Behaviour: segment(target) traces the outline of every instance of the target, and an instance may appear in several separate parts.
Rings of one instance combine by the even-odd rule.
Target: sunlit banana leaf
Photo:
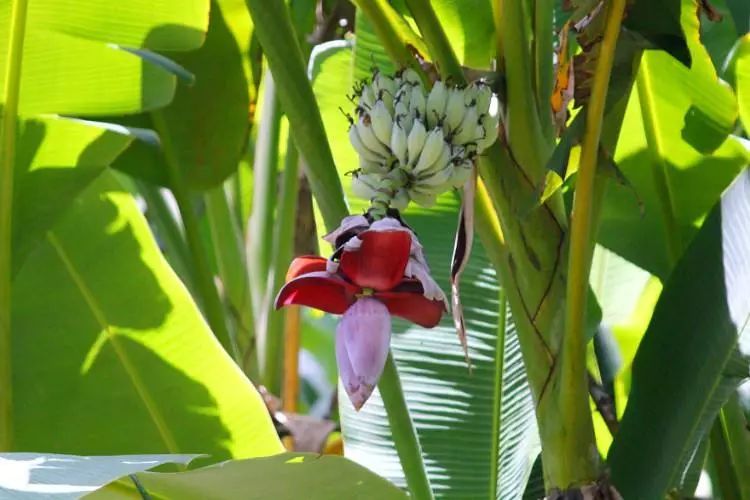
[[[13,267],[16,272],[43,235],[66,211],[83,189],[103,172],[116,156],[124,150],[133,138],[133,133],[120,126],[112,127],[104,124],[54,117],[21,120],[17,144],[18,154],[14,186]]]
[[[264,500],[272,498],[303,498],[313,500],[327,500],[337,498],[394,500],[407,498],[404,494],[386,480],[343,457],[298,453],[284,453],[272,457],[231,461],[183,473],[166,473],[144,472],[135,475],[141,489],[139,493],[131,479],[127,478],[85,497],[92,500],[109,500],[129,498],[133,495],[140,496],[144,492],[154,498],[162,498],[232,500],[239,498],[251,500]]]
[[[30,1],[24,45],[20,113],[52,113],[86,115],[130,113],[166,105],[174,94],[175,76],[162,66],[155,65],[125,49],[188,50],[195,49],[202,43],[208,20],[208,0],[160,0],[156,1],[138,0],[123,4],[104,0],[72,3],[60,0]],[[5,69],[11,2],[0,2],[0,66]],[[4,73],[0,71],[0,89],[4,84]]]
[[[198,455],[138,455],[104,456],[83,456],[52,454],[24,453],[2,453],[0,457],[0,466],[4,471],[4,479],[0,483],[0,494],[5,498],[12,498],[16,500],[37,500],[53,498],[57,500],[75,500],[86,494],[94,491],[123,476],[151,469],[166,463],[186,465]]]
[[[475,244],[473,256],[463,278],[462,295],[466,314],[473,371],[469,372],[451,319],[447,316],[438,328],[427,330],[394,320],[393,348],[410,412],[416,426],[432,486],[438,496],[453,496],[513,498],[522,492],[539,448],[532,402],[512,321],[507,319],[505,331],[498,332],[499,289],[495,276],[479,245]],[[337,42],[316,51],[313,67],[314,87],[328,135],[332,138],[336,162],[342,174],[357,167],[357,156],[349,144],[346,133],[348,124],[337,107],[347,110],[352,106],[344,95],[350,92],[351,81],[340,77],[352,71],[351,49]],[[379,395],[375,394],[360,412],[356,414],[343,393],[339,396],[346,455],[400,485],[404,485],[403,473],[391,440],[387,419]],[[433,273],[443,289],[447,291],[454,229],[457,221],[458,203],[453,195],[447,193],[430,209],[415,207],[406,211],[404,217],[416,231],[425,248]],[[364,60],[364,53],[383,50],[373,43],[354,50]],[[352,214],[365,208],[364,201],[349,197]],[[502,387],[494,386],[502,373]],[[345,188],[349,190],[349,179],[344,177]],[[364,39],[376,41],[364,34]]]
[[[260,396],[214,338],[184,286],[167,265],[132,197],[120,187],[108,171],[92,181],[54,223],[46,228],[40,244],[31,252],[13,280],[13,348],[11,362],[13,370],[14,449],[86,454],[174,453],[206,453],[210,460],[269,455],[282,449]],[[56,171],[38,172],[54,179]]]
[[[688,70],[667,54],[655,51],[644,54],[635,86],[629,102],[614,159],[633,187],[611,184],[603,203],[599,242],[628,260],[663,279],[667,277],[674,263],[696,232],[705,214],[713,205],[722,191],[746,163],[746,150],[717,126],[727,111],[704,83],[705,79]],[[694,108],[694,95],[699,92],[706,105],[717,109],[713,119]],[[696,149],[695,141],[702,142],[710,154],[703,154]],[[633,188],[643,204],[643,215],[633,194]]]

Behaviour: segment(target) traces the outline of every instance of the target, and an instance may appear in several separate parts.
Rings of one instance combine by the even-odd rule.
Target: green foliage
[[[634,361],[632,388],[622,424],[609,456],[613,480],[623,495],[630,498],[661,498],[670,488],[681,486],[681,476],[700,441],[710,427],[719,410],[748,372],[746,337],[750,313],[748,298],[750,242],[748,228],[750,217],[750,176],[746,171],[733,183],[707,218],[702,228],[679,262],[666,284]]]
[[[173,56],[174,60],[193,75],[194,83],[179,85],[170,104],[159,111],[162,127],[156,126],[149,115],[129,118],[124,122],[147,128],[155,128],[162,138],[161,148],[170,147],[171,151],[163,153],[153,145],[141,142],[134,143],[115,163],[115,167],[127,173],[154,183],[168,185],[168,171],[165,165],[165,156],[173,157],[189,186],[196,189],[205,189],[219,185],[234,171],[246,147],[250,122],[250,96],[252,88],[248,57],[249,39],[252,29],[248,13],[242,0],[215,0],[212,5],[205,43],[197,50]]]
[[[386,500],[407,498],[405,494],[388,482],[359,465],[340,457],[298,453],[283,453],[271,457],[227,462],[183,473],[166,473],[144,472],[135,475],[142,490],[154,498],[180,498],[185,500],[211,498],[216,500],[286,498],[305,498],[313,500],[325,500],[333,498],[369,499],[374,498]],[[127,478],[86,497],[93,500],[103,500],[129,498],[129,493],[137,494],[134,484]]]
[[[201,46],[208,21],[208,0],[192,0],[181,2],[176,0],[134,1],[122,6],[103,0],[88,2],[72,9],[67,2],[56,0],[30,2],[23,53],[22,89],[20,111],[25,114],[48,113],[87,115],[130,113],[166,105],[174,96],[175,76],[163,67],[156,66],[128,49],[191,50]],[[11,1],[0,3],[0,41],[4,47],[8,34]],[[0,67],[6,67],[6,50],[0,52]],[[0,84],[4,84],[4,73],[0,72]]]
[[[52,454],[20,453],[5,453],[0,455],[6,470],[13,470],[14,477],[0,486],[0,494],[6,497],[29,499],[45,499],[53,495],[57,498],[78,498],[128,474],[132,474],[167,464],[187,465],[198,455],[138,455],[116,456],[83,456]]]
[[[213,461],[231,457],[263,456],[282,450],[259,395],[217,343],[185,289],[163,259],[135,202],[108,173],[103,173],[82,191],[70,208],[44,232],[44,238],[19,271],[13,283],[13,327],[16,334],[13,347],[15,448],[86,454],[167,453],[194,452],[208,453]]]
[[[631,95],[623,122],[623,128],[614,159],[633,187],[611,183],[602,206],[602,219],[598,241],[642,268],[662,278],[668,277],[674,263],[696,232],[704,216],[727,185],[747,163],[747,151],[733,138],[716,128],[716,124],[727,119],[720,116],[732,116],[732,108],[726,109],[711,91],[710,81],[689,71],[668,55],[660,52],[647,52],[642,59],[636,87]],[[693,106],[698,92],[704,102],[713,102],[714,115],[706,116]],[[643,206],[641,213],[639,199]]]

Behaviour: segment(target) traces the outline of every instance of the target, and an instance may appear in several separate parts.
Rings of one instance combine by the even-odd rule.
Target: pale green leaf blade
[[[207,453],[213,461],[224,458],[264,456],[283,450],[260,396],[210,332],[188,292],[167,265],[132,197],[107,172],[87,187],[60,220],[45,233],[45,242],[30,256],[13,281],[14,447],[84,454],[173,453]]]
[[[750,225],[750,174],[747,170],[737,178],[712,211],[666,283],[647,331],[639,347],[633,366],[633,382],[628,404],[617,436],[608,456],[614,483],[625,498],[662,498],[672,486],[678,486],[694,451],[712,424],[717,413],[743,379],[748,378],[748,321],[750,317]]]
[[[170,101],[174,92],[175,77],[163,67],[152,64],[120,47],[133,48],[149,47],[185,50],[196,48],[203,40],[208,10],[208,0],[192,0],[188,3],[164,0],[156,2],[131,2],[126,6],[105,1],[69,3],[56,0],[30,3],[32,7],[26,26],[22,58],[20,112],[26,114],[49,113],[91,115],[130,113],[163,106]],[[1,2],[0,7],[0,48],[7,45],[11,2]],[[5,68],[7,53],[4,49],[0,51],[0,67]],[[0,71],[0,84],[4,84],[5,74]]]
[[[65,212],[81,191],[101,174],[107,167],[127,146],[133,138],[133,134],[124,127],[56,117],[40,117],[20,121],[17,145],[17,159],[15,167],[13,238],[12,236],[14,274],[20,267],[29,253],[49,229]]]
[[[230,461],[182,473],[165,473],[145,472],[137,474],[137,478],[146,492],[155,498],[177,498],[185,500],[197,500],[209,498],[216,500],[232,500],[240,498],[251,500],[263,500],[275,498],[303,498],[311,500],[326,500],[339,498],[354,499],[374,499],[391,500],[408,498],[388,481],[343,457],[302,453],[283,453],[271,457]],[[123,498],[114,487],[110,486],[87,497],[98,500]]]
[[[87,456],[29,453],[2,453],[0,457],[0,465],[6,477],[11,477],[10,481],[3,481],[0,487],[0,494],[4,499],[25,500],[39,500],[53,498],[57,500],[75,500],[86,494],[104,486],[120,477],[151,469],[164,464],[175,464],[186,465],[199,455],[132,455],[110,456]]]
[[[140,47],[155,50],[191,50],[200,47],[203,42],[208,20],[209,8],[207,0],[130,0],[126,2],[113,2],[109,0],[91,0],[76,2],[64,0],[37,0],[30,2],[28,23],[36,29],[66,34],[76,37],[103,42],[114,43],[130,47]]]

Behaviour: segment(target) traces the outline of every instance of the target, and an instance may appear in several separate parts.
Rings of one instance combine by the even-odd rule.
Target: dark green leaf
[[[647,331],[639,347],[633,366],[633,384],[620,429],[608,456],[613,480],[624,498],[662,498],[671,487],[677,485],[696,447],[711,426],[719,410],[742,380],[748,377],[748,321],[750,314],[750,172],[745,171],[737,178],[712,211],[666,283]]]
[[[208,33],[204,45],[198,50],[173,58],[194,75],[194,84],[178,86],[174,99],[170,105],[160,111],[159,127],[146,116],[132,118],[126,121],[144,127],[155,128],[162,137],[162,147],[172,149],[167,154],[173,156],[189,186],[200,190],[216,186],[235,171],[246,146],[250,122],[250,84],[248,80],[248,58],[249,41],[238,37],[248,36],[250,22],[247,10],[236,12],[237,4],[244,5],[242,0],[216,0],[212,4]],[[115,163],[115,167],[127,173],[154,183],[163,184],[167,182],[164,156],[156,147],[136,141]]]

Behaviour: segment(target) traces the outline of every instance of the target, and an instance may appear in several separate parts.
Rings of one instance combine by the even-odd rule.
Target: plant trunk
[[[577,391],[567,391],[575,400],[564,405],[561,399],[561,383],[560,360],[565,322],[566,270],[568,247],[567,221],[553,208],[562,204],[561,195],[554,195],[546,204],[533,208],[528,207],[529,202],[535,195],[535,186],[505,148],[497,147],[498,153],[490,156],[495,162],[481,162],[480,171],[490,188],[508,249],[504,262],[500,269],[501,277],[519,333],[519,338],[530,385],[536,406],[536,415],[543,447],[542,452],[546,489],[550,492],[595,484],[599,476],[599,461],[589,406],[586,380],[581,380]],[[566,428],[562,422],[563,406],[576,409],[579,425],[575,428]]]

